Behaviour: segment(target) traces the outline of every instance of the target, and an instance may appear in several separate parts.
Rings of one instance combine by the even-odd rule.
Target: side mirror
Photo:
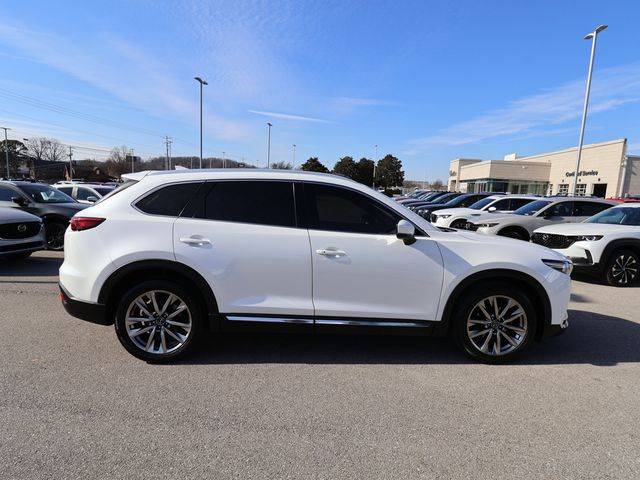
[[[15,203],[20,206],[25,206],[26,203],[24,198],[19,196],[15,196],[17,197],[12,197],[11,200]]]
[[[494,206],[490,207],[489,207],[487,211],[492,213],[493,212],[494,212],[498,209]]]
[[[415,228],[413,224],[406,220],[403,219],[398,222],[397,227],[397,232],[396,234],[397,238],[403,240],[405,245],[410,245],[415,243]]]
[[[98,200],[98,198],[94,196],[88,196],[87,199],[88,202],[93,203],[97,202]]]

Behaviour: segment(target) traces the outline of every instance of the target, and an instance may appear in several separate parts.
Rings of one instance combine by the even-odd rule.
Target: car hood
[[[510,222],[517,219],[521,217],[520,215],[506,214],[486,213],[482,213],[484,214],[475,215],[471,218],[469,220],[475,224],[480,223],[487,221],[491,221],[491,223],[501,223]]]
[[[438,216],[447,215],[467,215],[480,214],[482,213],[478,210],[467,208],[459,207],[457,208],[450,208],[438,210],[437,213]]]
[[[535,230],[535,233],[543,233],[561,235],[600,235],[608,233],[627,233],[631,231],[640,232],[640,226],[636,226],[612,224],[582,223],[570,223],[566,224],[558,224],[545,226]]]
[[[27,222],[40,221],[39,217],[23,211],[19,209],[16,204],[16,208],[10,207],[4,207],[0,208],[0,222],[4,223],[9,222]]]
[[[507,246],[514,246],[514,242],[518,243],[519,248],[527,249],[531,252],[535,252],[540,258],[564,260],[565,256],[555,251],[541,245],[522,241],[523,240],[514,239],[497,235],[484,235],[473,232],[463,230],[459,230],[451,234],[458,235],[472,241],[480,246],[494,247]]]

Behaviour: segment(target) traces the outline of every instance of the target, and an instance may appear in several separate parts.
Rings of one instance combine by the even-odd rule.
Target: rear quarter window
[[[191,198],[195,196],[202,182],[193,182],[189,183],[183,183],[164,186],[153,191],[135,203],[136,208],[147,214],[178,217],[181,213]]]

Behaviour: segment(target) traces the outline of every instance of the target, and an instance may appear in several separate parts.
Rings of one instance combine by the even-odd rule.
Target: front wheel
[[[535,333],[537,325],[537,315],[532,302],[526,294],[515,287],[500,283],[493,283],[473,290],[466,295],[454,313],[453,333],[456,341],[469,356],[482,362],[495,364],[508,362],[520,354],[527,348]]]
[[[154,363],[159,363],[177,360],[192,351],[203,327],[205,315],[199,301],[192,293],[173,282],[159,280],[144,282],[132,288],[124,295],[116,313],[115,328],[118,338],[127,351],[138,358]]]
[[[46,241],[47,249],[57,251],[63,250],[64,246],[64,237],[67,225],[61,222],[50,222],[45,224],[45,237]]]
[[[506,229],[499,232],[498,235],[514,239],[527,241],[528,239],[528,235],[524,232],[518,229]]]
[[[624,249],[616,251],[612,254],[607,265],[606,274],[607,283],[612,286],[624,287],[631,286],[638,283],[639,277],[640,258],[634,251]]]

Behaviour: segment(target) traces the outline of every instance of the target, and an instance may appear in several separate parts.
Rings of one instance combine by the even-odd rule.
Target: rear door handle
[[[210,245],[211,243],[209,239],[195,236],[191,236],[193,237],[183,237],[179,238],[179,241],[188,245],[193,246],[201,246]]]
[[[325,256],[337,258],[344,256],[346,256],[346,252],[333,248],[327,248],[325,249],[320,249],[316,250],[316,253],[320,255]]]

